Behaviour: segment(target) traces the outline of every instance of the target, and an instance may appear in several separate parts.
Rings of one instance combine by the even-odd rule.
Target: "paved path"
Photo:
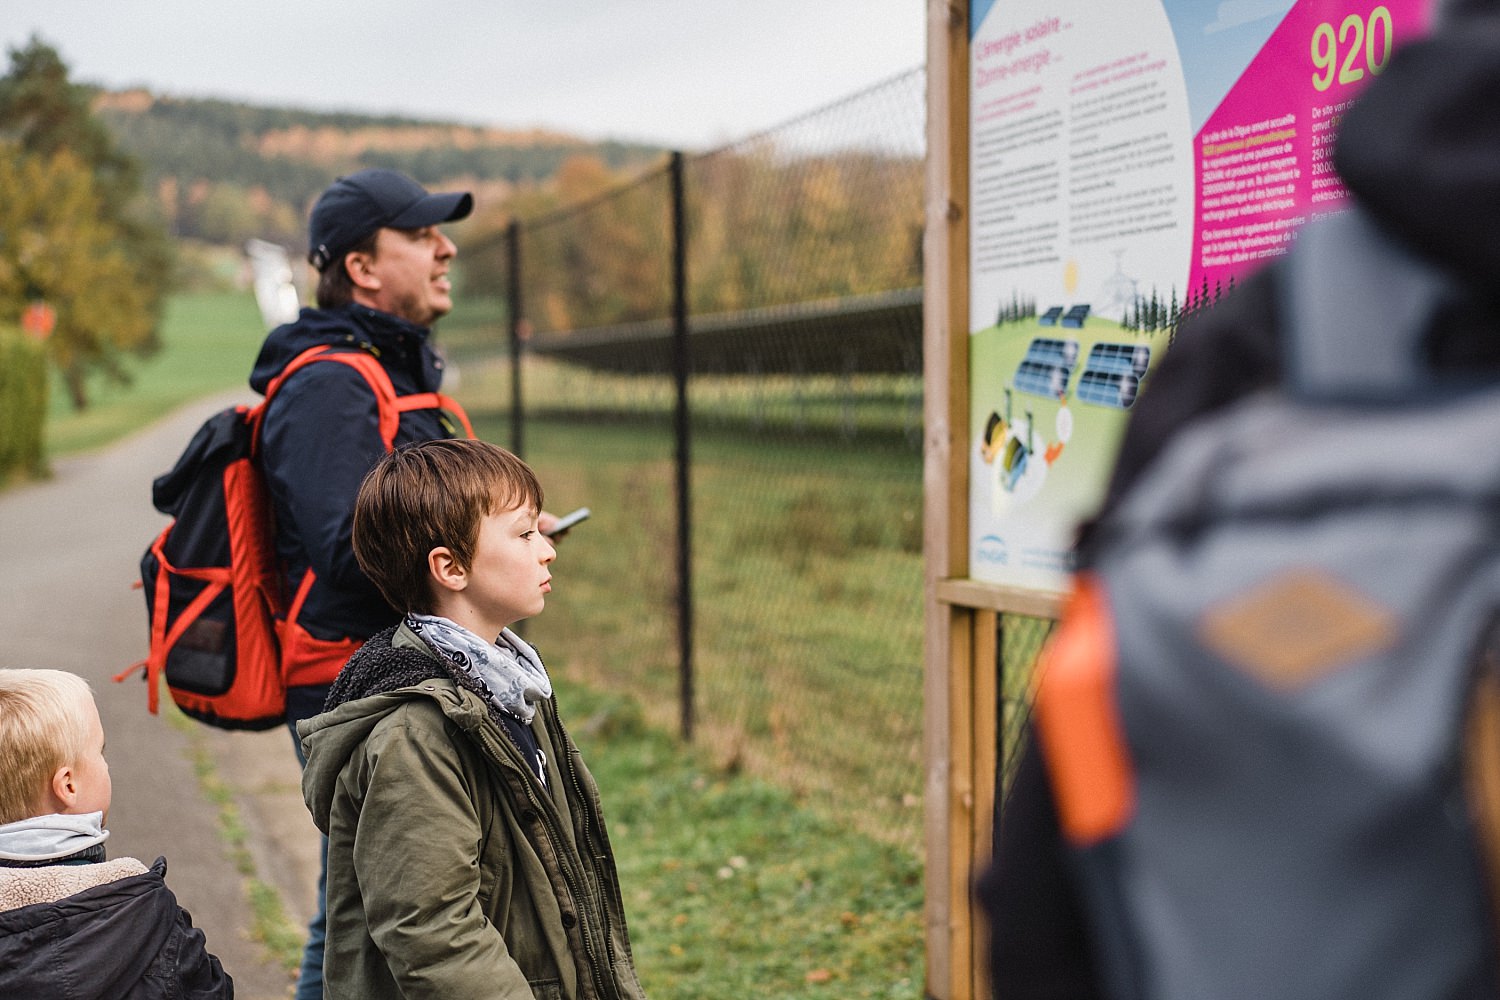
[[[0,665],[50,667],[76,672],[91,682],[101,709],[115,795],[108,821],[110,857],[168,858],[168,882],[235,980],[238,1000],[282,1000],[290,994],[291,977],[248,936],[252,920],[242,872],[237,871],[220,828],[219,808],[204,797],[193,763],[195,753],[211,759],[217,778],[232,790],[257,878],[276,887],[295,926],[306,926],[316,874],[317,837],[300,797],[298,769],[288,732],[229,733],[195,725],[185,732],[146,712],[146,690],[137,678],[117,685],[110,677],[144,656],[147,635],[144,598],[129,585],[138,578],[139,555],[167,521],[150,506],[150,480],[170,467],[198,424],[215,410],[247,395],[240,393],[188,406],[127,440],[100,452],[57,461],[51,481],[21,485],[0,493]]]

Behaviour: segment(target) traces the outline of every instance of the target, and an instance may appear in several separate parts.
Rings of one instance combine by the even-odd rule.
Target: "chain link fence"
[[[635,697],[651,721],[680,729],[724,765],[763,777],[846,825],[920,853],[922,844],[922,263],[925,79],[916,69],[777,128],[698,156],[683,156],[590,200],[514,224],[504,238],[462,250],[471,269],[506,305],[486,335],[449,347],[482,435],[512,445],[540,471],[551,512],[589,506],[593,516],[562,543],[549,608],[526,631],[563,674]],[[1022,717],[1026,674],[1049,623],[1018,619],[1002,654],[1008,721]]]

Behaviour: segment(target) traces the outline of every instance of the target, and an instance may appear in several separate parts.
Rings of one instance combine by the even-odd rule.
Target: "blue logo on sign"
[[[1007,544],[1004,539],[997,535],[992,534],[981,537],[976,552],[977,561],[994,565],[1007,565],[1009,557]]]

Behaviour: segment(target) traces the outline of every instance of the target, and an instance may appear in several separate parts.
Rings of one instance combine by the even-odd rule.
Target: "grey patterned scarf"
[[[499,709],[528,724],[534,717],[537,703],[552,697],[552,687],[545,668],[533,648],[508,628],[504,629],[494,642],[489,642],[448,619],[436,616],[412,613],[407,616],[407,625],[416,633],[446,655],[457,666],[481,684]]]

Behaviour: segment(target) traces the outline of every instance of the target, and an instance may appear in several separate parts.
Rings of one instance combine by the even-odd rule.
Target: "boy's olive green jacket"
[[[302,791],[318,827],[328,835],[325,997],[367,1000],[430,997],[565,1000],[645,1000],[633,966],[614,860],[600,812],[598,790],[550,700],[540,706],[532,726],[547,761],[548,791],[467,678],[449,672],[431,648],[403,626],[374,636],[350,662],[334,687],[331,710],[298,725],[307,759]]]

